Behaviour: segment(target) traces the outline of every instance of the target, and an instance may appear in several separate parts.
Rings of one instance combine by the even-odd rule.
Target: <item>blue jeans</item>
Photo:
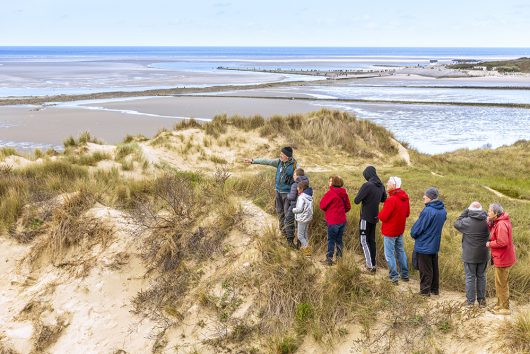
[[[338,258],[342,257],[343,241],[342,237],[344,232],[346,223],[341,223],[343,224],[328,225],[328,248],[326,256],[327,260],[332,260],[335,252],[335,245],[336,247],[336,257]]]
[[[393,281],[398,280],[398,273],[396,261],[396,257],[401,273],[401,279],[408,279],[409,275],[408,272],[408,268],[407,257],[404,248],[403,235],[396,237],[383,237],[384,241],[384,251],[386,260],[388,264],[389,272],[389,278]]]
[[[464,262],[464,266],[466,282],[466,296],[468,304],[474,304],[476,300],[481,301],[485,300],[486,290],[486,274],[487,262],[483,263],[468,263]]]

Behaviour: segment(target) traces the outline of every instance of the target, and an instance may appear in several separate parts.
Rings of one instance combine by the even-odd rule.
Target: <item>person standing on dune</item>
[[[286,239],[289,246],[295,248],[294,239],[294,230],[295,226],[294,219],[294,215],[292,211],[291,202],[288,198],[288,195],[291,190],[291,186],[294,181],[294,173],[297,168],[297,163],[293,156],[293,147],[287,146],[281,149],[279,157],[275,159],[255,158],[245,158],[244,162],[248,164],[253,164],[271,166],[276,168],[275,183],[276,198],[275,199],[275,207],[279,222],[279,228]]]
[[[387,197],[386,192],[384,187],[373,166],[369,166],[364,170],[363,175],[367,182],[362,185],[357,195],[354,199],[355,204],[362,203],[359,227],[360,233],[360,241],[365,259],[367,271],[376,272],[376,248],[375,229],[378,222],[379,204],[385,201]]]

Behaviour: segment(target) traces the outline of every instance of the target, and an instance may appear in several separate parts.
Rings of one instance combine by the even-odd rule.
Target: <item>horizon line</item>
[[[5,47],[16,48],[41,47],[41,48],[52,47],[70,47],[85,48],[98,47],[102,48],[109,47],[123,47],[136,48],[140,47],[147,48],[202,48],[206,47],[213,48],[407,48],[452,49],[530,49],[530,47],[520,47],[518,46],[512,47],[490,46],[492,47],[474,46],[396,46],[304,46],[292,45],[294,46],[286,45],[261,45],[257,46],[237,45],[145,45],[141,44],[129,45],[115,45],[111,44],[101,45],[92,44],[90,45],[73,45],[69,44],[55,45],[51,44],[41,45],[4,45],[0,44],[0,48],[7,48]]]

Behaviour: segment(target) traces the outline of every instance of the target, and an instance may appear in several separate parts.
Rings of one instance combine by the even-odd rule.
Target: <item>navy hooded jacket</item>
[[[445,222],[447,214],[443,202],[439,200],[434,200],[426,204],[419,217],[412,227],[411,232],[411,237],[415,239],[414,251],[421,254],[435,254],[439,252],[440,246],[442,229]]]

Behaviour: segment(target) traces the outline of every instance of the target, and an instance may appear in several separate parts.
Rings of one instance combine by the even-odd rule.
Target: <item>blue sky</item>
[[[162,45],[187,46],[191,45],[274,46],[412,46],[435,47],[530,47],[530,0],[439,1],[397,0],[348,1],[338,0],[319,1],[313,0],[298,1],[206,0],[185,1],[175,0],[152,0],[148,1],[126,0],[21,0],[17,1],[1,0],[0,45]]]

